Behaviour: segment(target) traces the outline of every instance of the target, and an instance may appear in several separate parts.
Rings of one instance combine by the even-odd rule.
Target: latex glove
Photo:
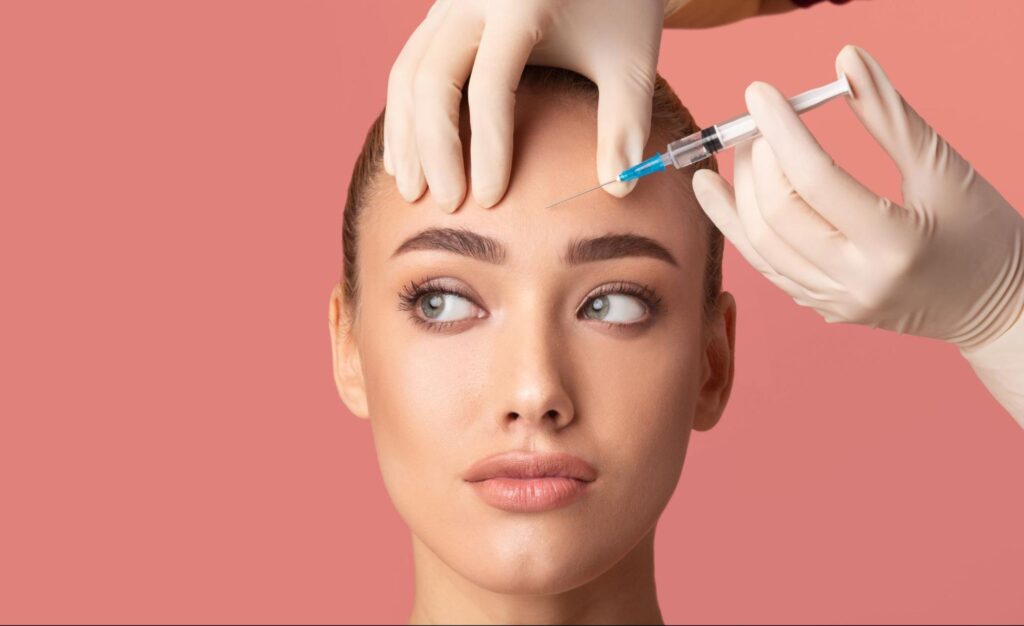
[[[602,181],[614,179],[621,170],[641,161],[650,128],[651,103],[665,7],[665,0],[514,0],[438,0],[409,39],[396,60],[389,77],[384,136],[384,168],[397,179],[398,190],[407,201],[416,201],[429,185],[433,199],[451,213],[462,203],[466,192],[465,170],[458,128],[462,89],[472,68],[473,74],[468,91],[471,131],[471,176],[475,200],[486,208],[498,203],[507,189],[511,168],[515,93],[522,70],[527,63],[571,69],[593,80],[599,86],[597,166],[597,178]],[[605,186],[606,191],[620,197],[631,191],[635,181]]]
[[[1024,426],[1024,329],[1011,330],[1024,308],[1024,218],[904,101],[875,60],[863,50],[848,45],[837,57],[837,70],[846,73],[855,96],[847,100],[857,116],[895,162],[902,177],[903,205],[877,196],[832,162],[779,91],[761,82],[748,87],[745,100],[762,136],[736,150],[733,190],[721,176],[707,170],[697,171],[692,182],[697,198],[709,217],[752,265],[802,305],[815,309],[829,322],[850,322],[948,341],[958,346],[993,393]]]

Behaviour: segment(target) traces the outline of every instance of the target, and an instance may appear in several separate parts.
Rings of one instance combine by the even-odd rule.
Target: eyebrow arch
[[[438,250],[450,252],[492,264],[503,264],[506,258],[506,250],[503,244],[497,240],[466,229],[446,228],[429,228],[418,233],[405,240],[393,253],[391,258],[413,250]],[[610,259],[639,256],[654,258],[678,267],[676,259],[663,245],[648,237],[630,233],[617,233],[598,237],[572,240],[562,260],[569,266]]]
[[[623,234],[610,234],[595,238],[575,240],[570,243],[564,259],[567,264],[574,265],[590,262],[625,257],[636,256],[649,257],[663,261],[674,266],[678,266],[676,259],[665,247],[653,239],[635,234],[625,233]]]
[[[406,240],[392,253],[392,258],[406,252],[414,250],[439,250],[451,252],[493,264],[500,264],[504,262],[506,255],[505,247],[498,241],[490,237],[484,236],[465,229],[445,228],[432,228],[421,231]]]

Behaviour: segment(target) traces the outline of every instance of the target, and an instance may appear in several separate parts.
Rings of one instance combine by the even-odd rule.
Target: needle
[[[759,135],[759,131],[750,114],[737,117],[703,129],[669,143],[664,154],[659,153],[619,173],[617,178],[558,201],[548,206],[550,208],[573,199],[617,181],[628,182],[658,172],[665,171],[670,164],[678,170],[701,161],[726,148],[730,148]],[[809,90],[789,99],[789,103],[798,114],[807,111],[841,95],[852,97],[853,93],[846,76],[842,74],[839,79],[826,85]]]
[[[618,181],[618,178],[614,179],[585,190],[573,195],[566,198],[560,200],[552,204],[547,206],[546,208],[550,208],[562,203],[566,202],[588,193],[595,190],[599,189],[607,185]]]

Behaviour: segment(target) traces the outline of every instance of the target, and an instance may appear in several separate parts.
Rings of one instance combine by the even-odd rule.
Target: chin
[[[478,551],[470,550],[463,562],[469,568],[461,573],[477,585],[495,593],[518,595],[544,595],[562,593],[586,584],[612,567],[617,559],[617,555],[609,554],[608,544],[588,546],[577,537],[567,539],[548,535],[535,531],[525,531],[518,537],[506,537]]]

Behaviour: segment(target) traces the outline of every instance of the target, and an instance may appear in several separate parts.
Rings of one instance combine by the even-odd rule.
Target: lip
[[[597,472],[590,464],[575,456],[565,453],[538,453],[513,451],[485,458],[471,466],[462,477],[486,503],[503,510],[518,512],[537,512],[557,508],[568,504],[587,493],[589,486],[597,477]]]

